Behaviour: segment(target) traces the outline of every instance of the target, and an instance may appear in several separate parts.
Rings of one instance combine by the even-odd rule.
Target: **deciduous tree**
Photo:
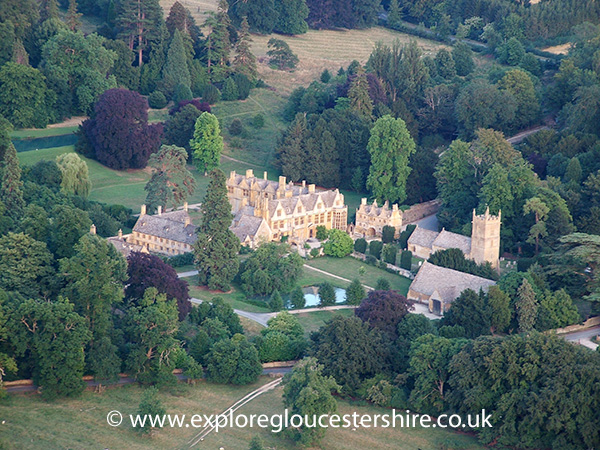
[[[220,158],[223,147],[223,141],[218,120],[213,114],[207,112],[203,112],[196,121],[193,138],[190,142],[190,146],[193,152],[193,160],[198,170],[203,171],[205,174],[219,166]]]

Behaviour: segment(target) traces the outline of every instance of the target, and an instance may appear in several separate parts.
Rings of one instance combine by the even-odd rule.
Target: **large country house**
[[[347,227],[347,207],[344,201],[344,196],[337,190],[318,190],[315,185],[303,182],[298,185],[291,182],[286,183],[286,177],[280,176],[278,182],[268,180],[265,172],[262,179],[255,177],[250,168],[244,176],[232,171],[227,181],[228,197],[232,206],[234,217],[231,229],[240,239],[242,244],[254,248],[262,242],[275,241],[287,238],[289,242],[302,242],[315,236],[317,226],[323,226],[328,229],[336,228],[345,231]]]

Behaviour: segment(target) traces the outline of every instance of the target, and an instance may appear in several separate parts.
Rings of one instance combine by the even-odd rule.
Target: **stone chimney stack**
[[[247,169],[246,172],[246,176],[247,180],[248,178],[252,178],[254,177],[253,170],[254,169]]]
[[[122,239],[123,235],[122,229],[119,229],[118,232],[118,238],[121,239]]]
[[[367,204],[367,198],[361,198],[361,207],[362,205],[366,206]]]
[[[284,176],[279,176],[279,187],[282,188],[282,187],[285,188],[286,181],[286,177]]]
[[[190,225],[191,221],[189,216],[186,216],[184,220],[184,226],[186,226]]]
[[[146,216],[146,206],[147,205],[143,204],[142,203],[140,213],[140,217],[144,216],[145,214]]]
[[[159,205],[157,208],[157,213],[159,216],[162,215],[162,206]]]
[[[308,192],[312,194],[313,193],[315,193],[316,186],[314,185],[316,184],[309,184],[308,187]]]
[[[90,228],[90,234],[95,235],[96,235],[96,227],[93,223]]]
[[[306,180],[302,180],[302,189],[304,190],[306,187]]]
[[[188,202],[186,202],[188,201],[184,202],[183,206],[183,210],[186,212],[188,212]]]
[[[267,180],[267,171],[264,171],[263,174],[263,179],[266,180]]]

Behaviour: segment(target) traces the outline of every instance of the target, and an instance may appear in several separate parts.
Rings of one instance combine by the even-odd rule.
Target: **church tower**
[[[471,251],[470,258],[480,264],[486,261],[490,262],[493,268],[497,270],[499,268],[500,240],[501,212],[500,210],[497,216],[490,215],[489,211],[489,207],[487,207],[484,215],[476,215],[475,209],[473,212],[471,246]]]

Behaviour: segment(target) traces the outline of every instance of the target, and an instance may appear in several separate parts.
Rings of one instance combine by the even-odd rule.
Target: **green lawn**
[[[393,274],[350,257],[342,258],[322,257],[307,261],[308,265],[351,280],[357,278],[364,284],[374,288],[376,284],[377,279],[381,277],[386,279],[390,282],[391,288],[399,291],[405,296],[412,281],[407,278]],[[364,267],[365,272],[362,276],[359,271],[360,267]],[[338,282],[343,284],[339,287],[346,287],[347,283],[340,281]]]
[[[316,331],[328,321],[332,319],[333,317],[338,316],[348,317],[354,315],[354,309],[340,309],[342,310],[326,311],[318,311],[295,314],[295,316],[304,329],[305,335],[307,338],[311,332]]]
[[[189,278],[183,278],[189,283],[190,289],[190,295],[191,297],[200,299],[204,301],[210,301],[216,297],[221,298],[235,309],[245,310],[243,311],[262,313],[271,312],[268,307],[262,307],[245,302],[246,297],[244,293],[238,288],[234,286],[232,292],[228,293],[217,293],[208,291],[197,286],[196,277],[191,277]]]
[[[200,431],[191,427],[161,429],[150,436],[141,435],[126,424],[129,415],[137,412],[143,389],[135,385],[129,385],[124,387],[109,389],[102,394],[87,392],[75,399],[65,399],[55,402],[44,402],[36,395],[21,395],[11,396],[0,404],[0,419],[4,421],[0,435],[0,448],[9,450],[38,449],[106,449],[116,450],[157,449],[189,449],[188,441]],[[387,428],[329,429],[320,445],[319,449],[346,450],[366,449],[381,450],[437,450],[441,448],[483,450],[473,437],[435,428],[398,428]],[[185,414],[188,418],[195,414],[218,414],[249,392],[270,381],[268,377],[261,377],[258,383],[248,386],[224,386],[201,382],[195,385],[178,384],[175,388],[160,390],[159,397],[168,414]],[[291,450],[299,448],[282,435],[256,426],[252,428],[228,428],[210,434],[194,449],[209,449],[246,450],[253,435],[260,435],[268,449]],[[282,388],[280,387],[256,398],[238,410],[237,414],[265,414],[269,416],[283,413]],[[338,414],[390,414],[391,410],[370,406],[358,406],[338,399]],[[108,411],[119,410],[126,418],[121,426],[114,428],[108,425],[106,419]]]
[[[58,136],[62,135],[71,134],[77,131],[78,126],[69,126],[67,127],[59,127],[39,129],[22,129],[14,131],[9,134],[12,139],[30,139],[44,137]]]

